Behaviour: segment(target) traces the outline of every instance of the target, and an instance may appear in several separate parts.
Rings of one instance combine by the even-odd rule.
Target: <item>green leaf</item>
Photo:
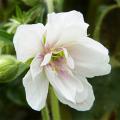
[[[63,6],[64,0],[53,0],[54,4],[54,11],[59,12],[63,11]]]
[[[110,6],[104,6],[104,10],[102,5],[101,7],[100,5],[99,13],[101,13],[98,17],[97,19],[95,31],[94,29],[94,38],[98,40],[100,40],[100,35],[102,34],[100,30],[101,30],[102,25],[104,21],[103,21],[111,11],[119,7],[117,5],[114,5]],[[110,21],[112,19],[111,17]],[[101,10],[101,11],[100,12],[100,10]],[[109,25],[109,27],[110,27],[110,26]]]
[[[20,62],[19,62],[18,66],[18,70],[14,78],[13,77],[14,80],[20,78],[18,77],[22,78],[27,71],[29,67],[28,64],[27,64]]]
[[[16,16],[19,18],[23,17],[22,16],[22,11],[19,6],[16,6]]]
[[[115,60],[119,62],[120,62],[120,46],[119,48],[120,44],[120,35],[119,31],[120,27],[120,6],[116,5],[111,5],[113,6],[109,6],[105,8],[98,20],[96,26],[94,33],[94,38],[98,40],[103,43],[103,45],[107,47],[109,49],[110,53],[111,56],[114,57]]]
[[[0,30],[0,54],[15,54],[14,46],[13,45],[12,40],[13,36],[9,34],[2,30]]]
[[[16,6],[21,4],[21,0],[2,0],[0,3],[0,21],[1,23],[6,22],[13,13]]]
[[[93,33],[95,26],[95,22],[97,18],[97,10],[99,6],[105,2],[105,0],[90,0],[88,4],[87,17],[88,22],[90,25],[89,30],[91,34]],[[93,15],[93,13],[94,13],[94,14]]]
[[[26,101],[24,89],[23,86],[22,81],[20,78],[21,81],[20,81],[16,83],[15,81],[14,85],[12,82],[13,85],[8,87],[10,88],[7,90],[7,97],[14,103],[20,106],[26,106]]]
[[[0,29],[0,39],[1,39],[8,42],[12,40],[13,36]]]
[[[27,12],[27,17],[28,15],[26,22],[31,20],[32,17],[32,21],[35,21],[35,23],[39,23],[38,22],[42,23],[46,23],[47,11],[47,7],[45,3],[41,3],[35,6]]]
[[[42,1],[40,0],[22,0],[25,4],[29,6],[33,6],[38,4]]]
[[[60,111],[61,115],[61,120],[75,120],[72,118],[72,114],[70,108],[71,107],[66,106],[62,104],[60,104],[60,108],[61,112]]]
[[[118,4],[119,6],[120,4],[120,0],[116,0]]]
[[[27,11],[23,11],[20,9],[21,8],[17,6],[16,9],[16,15],[9,19],[9,22],[5,23],[4,26],[7,30],[8,33],[15,33],[16,30],[19,25],[23,24],[40,22],[44,23],[46,19],[47,8],[46,7],[45,3],[41,2],[43,3],[40,3],[36,5],[32,8]]]

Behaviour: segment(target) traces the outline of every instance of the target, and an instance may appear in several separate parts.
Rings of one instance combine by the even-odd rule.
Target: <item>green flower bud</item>
[[[7,82],[12,81],[15,76],[16,76],[18,69],[18,64],[17,60],[13,57],[9,55],[4,55],[0,56],[0,82]]]

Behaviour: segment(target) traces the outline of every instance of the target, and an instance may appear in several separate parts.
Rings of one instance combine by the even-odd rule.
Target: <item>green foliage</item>
[[[0,54],[14,54],[15,52],[14,47],[12,41],[12,35],[11,35],[6,32],[2,30],[0,30]]]
[[[16,9],[16,16],[14,16],[11,18],[10,18],[9,22],[4,24],[4,27],[7,28],[7,32],[10,33],[15,33],[16,30],[19,25],[23,24],[32,23],[33,21],[42,22],[43,22],[44,17],[46,10],[44,9],[46,9],[44,4],[42,3],[40,4],[39,4],[32,8],[26,12],[21,10],[20,7],[17,6]]]
[[[19,77],[19,80],[18,80],[13,83],[9,84],[9,87],[11,88],[7,89],[6,93],[6,97],[12,102],[15,104],[19,105],[20,106],[25,106],[25,108],[27,104],[26,103],[25,95],[24,90],[22,83],[22,78],[20,79]]]
[[[96,25],[96,27],[94,33],[94,38],[100,41],[108,48],[112,59],[111,60],[111,64],[112,62],[113,66],[120,66],[120,39],[119,28],[120,30],[120,6],[116,5],[112,5],[112,6],[105,7],[103,12],[101,14]]]
[[[54,0],[54,11],[58,12],[63,10],[63,6],[64,0]]]
[[[120,4],[120,0],[116,0],[118,4],[119,6]]]
[[[5,22],[10,18],[13,13],[16,6],[16,5],[20,5],[21,3],[21,1],[19,0],[0,0],[0,21],[2,24],[5,20]],[[1,25],[0,24],[0,26],[1,26]]]
[[[29,6],[33,6],[38,4],[42,1],[40,0],[22,0],[25,4]]]

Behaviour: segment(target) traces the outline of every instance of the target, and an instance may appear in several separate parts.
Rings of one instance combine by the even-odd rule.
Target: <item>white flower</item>
[[[30,69],[23,79],[23,83],[25,88],[27,101],[30,106],[35,110],[41,110],[45,106],[48,90],[49,82],[53,87],[56,95],[61,102],[68,105],[73,108],[82,111],[89,110],[92,106],[95,98],[94,97],[92,86],[88,82],[86,78],[90,78],[96,76],[108,74],[112,67],[108,64],[109,62],[108,50],[104,46],[97,42],[87,36],[87,32],[88,24],[84,22],[83,16],[80,12],[74,11],[64,13],[57,13],[48,14],[48,21],[45,26],[39,23],[30,25],[22,25],[18,28],[14,37],[14,44],[17,56],[17,59],[24,62],[30,58],[34,57],[34,58],[30,66]]]

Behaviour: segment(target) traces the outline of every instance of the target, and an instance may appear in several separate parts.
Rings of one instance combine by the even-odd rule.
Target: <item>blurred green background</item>
[[[100,77],[96,77],[89,80],[93,87],[96,99],[94,105],[90,111],[83,112],[79,112],[60,103],[61,105],[61,110],[62,120],[120,120],[120,0],[0,0],[0,55],[5,55],[10,54],[15,56],[15,53],[12,41],[12,39],[17,27],[21,24],[30,23],[36,23],[41,22],[45,24],[48,11],[53,11],[57,12],[74,10],[81,11],[83,14],[86,22],[90,24],[89,30],[88,31],[88,35],[100,42],[109,49],[110,52],[112,69],[111,74],[104,76]],[[22,78],[28,69],[28,65],[21,63],[17,70],[17,74],[12,76],[12,78],[9,77],[4,79],[7,83],[0,83],[0,120],[41,120],[41,113],[33,110],[27,105],[25,98],[25,94],[24,89],[22,83]],[[0,76],[0,81],[4,78]],[[7,81],[13,81],[8,83]]]

